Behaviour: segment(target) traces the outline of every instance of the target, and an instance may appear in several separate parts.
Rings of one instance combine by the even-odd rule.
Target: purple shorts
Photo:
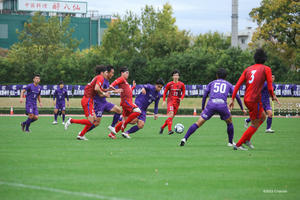
[[[56,103],[55,109],[56,109],[60,110],[65,111],[65,103],[58,104]]]
[[[145,123],[146,119],[146,111],[142,110],[141,109],[141,113],[138,117],[138,119],[144,121]]]
[[[270,101],[265,101],[267,102],[262,102],[263,107],[264,111],[271,110],[272,110],[272,107],[270,105]]]
[[[212,103],[208,103],[204,110],[202,111],[201,116],[203,119],[208,120],[216,113],[220,115],[221,120],[225,120],[229,118],[231,115],[231,114],[227,106],[227,104],[219,104],[217,105]]]
[[[96,102],[95,100],[94,105],[94,110],[97,118],[98,117],[102,117],[102,115],[104,111],[108,112],[111,111],[111,110],[115,105],[109,102]]]
[[[39,115],[38,110],[38,109],[37,105],[30,104],[26,104],[25,109],[26,107],[26,114],[30,114]]]

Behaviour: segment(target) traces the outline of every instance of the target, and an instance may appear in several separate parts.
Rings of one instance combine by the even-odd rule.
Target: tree
[[[300,16],[299,14],[300,2],[296,0],[262,0],[260,7],[252,9],[250,15],[252,18],[259,26],[256,32],[253,37],[254,47],[261,46],[265,46],[265,48],[274,50],[269,53],[275,54],[280,57],[284,62],[288,64],[292,70],[295,70],[297,61],[297,54],[299,51],[299,44]]]
[[[44,83],[57,82],[62,79],[65,71],[57,67],[59,64],[61,58],[70,56],[79,45],[79,41],[72,38],[72,33],[75,31],[69,27],[70,19],[68,16],[61,21],[58,17],[47,18],[36,12],[31,21],[25,23],[22,31],[17,31],[19,35],[19,42],[14,44],[8,54],[8,60],[12,66],[16,66],[19,68],[15,70],[14,74],[16,81],[21,80],[25,82],[31,81],[33,73],[40,73]]]

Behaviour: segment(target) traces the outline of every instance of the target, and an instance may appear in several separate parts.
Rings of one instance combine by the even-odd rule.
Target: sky
[[[180,30],[189,30],[193,35],[197,35],[197,34],[217,31],[221,33],[231,33],[231,22],[232,0],[87,0],[89,10],[98,10],[101,15],[111,15],[115,14],[124,15],[127,10],[133,11],[135,13],[140,14],[145,5],[151,5],[155,8],[161,9],[165,3],[169,3],[172,6],[174,14],[173,15],[176,19],[176,24]],[[251,8],[259,7],[261,0],[239,0],[238,11],[239,18],[238,29],[243,31],[247,27],[255,27],[258,25],[254,24],[248,14],[253,9]]]

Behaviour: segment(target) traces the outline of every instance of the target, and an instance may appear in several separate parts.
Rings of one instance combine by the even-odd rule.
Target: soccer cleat
[[[251,149],[252,149],[256,148],[252,145],[251,141],[246,141],[245,144],[246,145]]]
[[[64,127],[66,131],[71,124],[71,119],[73,118],[69,118],[65,124]]]
[[[84,136],[79,136],[78,134],[77,139],[78,140],[89,140]]]
[[[267,130],[266,128],[265,133],[274,133],[275,131],[270,128],[268,129]]]
[[[163,134],[164,129],[161,127],[159,133],[159,134]]]
[[[113,133],[111,133],[107,136],[113,139],[116,139],[116,135]]]
[[[187,139],[183,138],[180,143],[180,146],[184,146],[186,142],[186,140]]]
[[[232,147],[237,144],[233,142],[234,143],[228,143],[227,145],[228,147]]]
[[[116,135],[117,134],[115,130],[115,127],[112,127],[111,125],[109,126],[108,127],[108,128],[112,133]]]
[[[168,133],[168,135],[172,135],[174,133],[171,129]]]
[[[65,125],[65,122],[62,122],[62,125]]]
[[[249,121],[248,123],[246,118],[244,121],[244,127],[247,128],[248,128],[249,124]]]
[[[122,135],[124,138],[130,139],[131,138],[128,133],[123,132]]]
[[[32,131],[28,130],[25,130],[26,133],[30,133]]]
[[[24,125],[21,121],[21,126],[23,133],[25,130],[25,123]]]
[[[55,125],[59,123],[57,121],[53,121],[52,124]]]
[[[239,146],[239,147],[235,145],[233,146],[233,150],[240,150],[247,151],[249,149],[242,147],[244,146]]]

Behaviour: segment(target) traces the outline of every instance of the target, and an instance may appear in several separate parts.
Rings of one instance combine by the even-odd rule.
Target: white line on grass
[[[36,190],[40,190],[52,192],[60,193],[77,196],[86,197],[97,199],[114,200],[129,200],[127,199],[119,198],[115,197],[111,197],[95,194],[80,192],[74,192],[66,190],[52,188],[46,187],[37,186],[33,185],[24,185],[26,184],[8,182],[0,181],[0,184],[14,187],[18,187],[31,189]]]

